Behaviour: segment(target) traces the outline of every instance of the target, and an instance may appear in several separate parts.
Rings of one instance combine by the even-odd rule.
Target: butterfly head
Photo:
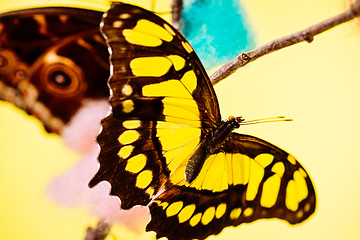
[[[225,122],[226,122],[233,127],[233,129],[239,128],[241,123],[245,121],[241,116],[239,117],[229,116],[228,119],[225,120]]]

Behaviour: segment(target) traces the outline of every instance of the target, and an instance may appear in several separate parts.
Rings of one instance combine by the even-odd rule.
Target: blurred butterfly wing
[[[233,133],[219,152],[210,156],[206,161],[198,177],[189,185],[185,183],[182,176],[185,166],[180,167],[171,177],[163,193],[150,204],[151,220],[147,227],[147,231],[155,231],[158,238],[166,236],[170,239],[203,239],[212,234],[218,234],[225,226],[233,226],[254,221],[263,218],[281,218],[292,224],[301,222],[309,217],[315,210],[315,193],[313,185],[309,176],[305,170],[293,156],[265,141],[255,137]]]
[[[85,99],[106,99],[109,94],[107,83],[109,73],[108,54],[106,46],[98,28],[103,13],[89,10],[57,7],[58,8],[40,8],[16,11],[0,15],[0,87],[0,99],[12,102],[41,120],[48,131],[60,133],[63,127],[80,107]]]
[[[138,204],[146,206],[167,180],[169,176],[194,150],[198,145],[205,131],[220,122],[220,115],[215,94],[207,75],[194,51],[180,33],[163,20],[149,11],[127,4],[118,3],[113,5],[104,17],[101,30],[111,50],[112,75],[109,81],[113,93],[111,98],[112,114],[103,120],[102,124],[103,128],[98,138],[101,151],[99,157],[100,169],[89,185],[93,186],[106,179],[111,185],[111,194],[121,197],[122,208],[126,209]]]

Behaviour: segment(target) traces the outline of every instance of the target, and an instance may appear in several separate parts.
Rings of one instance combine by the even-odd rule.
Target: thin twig
[[[101,220],[100,219],[95,229],[90,227],[87,229],[87,233],[84,239],[85,240],[104,240],[108,233],[109,233],[111,226],[111,225]]]
[[[295,44],[304,41],[311,43],[314,37],[315,36],[338,25],[346,22],[360,15],[360,0],[358,0],[352,4],[349,9],[342,13],[332,18],[326,20],[303,30],[280,38],[247,52],[239,54],[238,56],[231,61],[227,63],[211,75],[210,79],[213,84],[214,85],[227,77],[232,74],[240,68],[253,61],[265,55],[278,50]]]
[[[182,16],[183,4],[183,0],[172,0],[171,4],[172,12],[172,24],[175,28],[180,29],[182,28],[182,24],[181,22]]]

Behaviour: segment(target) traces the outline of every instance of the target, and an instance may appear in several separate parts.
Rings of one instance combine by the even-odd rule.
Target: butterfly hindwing
[[[226,226],[237,225],[254,221],[263,218],[281,218],[292,224],[301,222],[310,216],[315,211],[315,192],[308,174],[293,156],[267,142],[255,137],[233,133],[218,153],[212,155],[206,160],[200,173],[194,182],[188,184],[177,175],[184,173],[184,167],[177,169],[166,186],[164,192],[153,201],[149,207],[152,218],[146,229],[157,232],[157,237],[165,236],[171,239],[203,239],[212,234],[217,234]],[[164,222],[169,223],[164,226]]]
[[[84,99],[106,99],[109,94],[107,83],[109,72],[108,54],[105,42],[99,31],[100,20],[103,13],[90,10],[60,7],[50,7],[46,8],[36,8],[0,14],[0,78],[0,99],[12,102],[19,107],[40,119],[48,131],[60,133],[64,125],[68,123],[71,118],[82,105]]]
[[[121,196],[123,209],[128,209],[135,205],[147,205],[154,193],[158,191],[166,179],[168,174],[164,168],[162,156],[157,147],[159,143],[153,137],[156,133],[156,127],[153,122],[136,120],[119,121],[111,115],[102,120],[103,130],[98,139],[101,149],[107,149],[99,154],[99,158],[102,162],[99,172],[90,183],[90,186],[99,181],[106,180],[111,184],[111,195]]]

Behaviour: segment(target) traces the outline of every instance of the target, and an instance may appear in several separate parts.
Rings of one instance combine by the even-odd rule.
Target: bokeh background
[[[244,116],[247,120],[284,115],[295,120],[290,122],[251,125],[242,127],[237,131],[262,138],[275,144],[295,155],[311,175],[317,191],[318,199],[318,209],[312,217],[300,225],[292,226],[280,220],[262,220],[236,227],[227,228],[219,235],[208,239],[293,239],[360,239],[360,173],[360,92],[360,21],[354,20],[315,37],[313,44],[302,43],[274,53],[257,60],[215,86],[223,118],[232,115]],[[0,102],[0,239],[75,239],[84,239],[87,226],[95,226],[97,219],[89,215],[87,206],[69,209],[58,206],[48,198],[45,192],[50,180],[75,164],[79,156],[66,147],[59,136],[46,133],[39,121],[8,103]],[[340,13],[350,5],[349,0],[305,0],[299,1],[277,0],[270,1],[254,0],[241,0],[257,47],[274,39],[302,29]],[[154,234],[141,232],[137,233],[123,226],[119,225],[114,227],[107,239],[154,239]],[[0,8],[2,12],[21,8],[25,5],[57,4],[61,1],[34,1],[18,0],[11,2],[7,0],[0,0]],[[105,11],[109,5],[108,1],[95,0],[89,1],[69,0],[60,2],[69,6],[81,6]],[[168,0],[157,0],[157,11],[169,11]],[[141,6],[150,7],[151,1],[141,1]],[[208,69],[209,73],[215,69]]]

